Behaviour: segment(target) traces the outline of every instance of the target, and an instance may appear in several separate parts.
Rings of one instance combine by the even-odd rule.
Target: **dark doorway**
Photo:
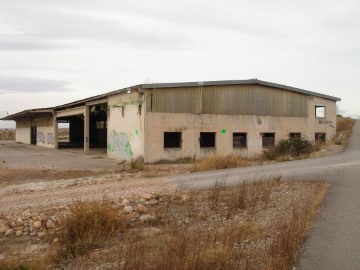
[[[90,148],[101,148],[106,149],[107,145],[107,121],[108,117],[107,112],[107,105],[106,103],[104,104],[98,104],[90,107],[90,120],[89,122],[90,126],[89,130],[90,144]]]
[[[62,118],[58,118],[58,149],[65,148],[84,148],[84,119],[83,115],[73,115],[75,116],[70,116]]]
[[[37,127],[35,126],[31,126],[31,130],[30,139],[32,145],[36,145],[37,141]]]

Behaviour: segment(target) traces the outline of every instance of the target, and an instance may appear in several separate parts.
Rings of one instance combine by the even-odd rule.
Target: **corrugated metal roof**
[[[286,90],[303,94],[318,97],[336,101],[341,101],[340,98],[327,95],[315,92],[302,89],[284,85],[255,79],[251,79],[247,80],[233,80],[211,81],[190,82],[170,83],[166,83],[144,84],[140,85],[141,88],[146,89],[174,88],[181,87],[209,86],[232,85],[244,85],[249,84],[262,85]]]
[[[137,85],[113,91],[99,95],[80,100],[46,109],[54,110],[58,111],[59,110],[76,106],[83,105],[88,102],[104,98],[121,93],[125,92],[132,89],[150,89],[173,88],[189,87],[204,86],[209,86],[232,85],[262,85],[282,89],[303,94],[322,98],[335,101],[341,101],[340,98],[327,95],[302,89],[284,85],[268,82],[256,79],[251,79],[247,80],[232,80],[210,81],[187,82],[173,83],[166,83],[144,84]],[[28,110],[11,115],[8,116],[1,119],[0,120],[14,120],[10,118],[21,116],[19,115],[23,114],[28,113],[32,111],[40,110],[44,109],[35,109],[31,110]]]
[[[46,116],[51,116],[53,112],[53,108],[39,108],[35,109],[26,110],[1,118],[0,120],[15,120],[18,118],[29,117],[29,118],[33,117]]]
[[[201,86],[209,86],[232,85],[238,85],[255,84],[278,88],[307,95],[309,95],[323,98],[336,101],[340,101],[340,98],[327,95],[298,88],[288,86],[269,82],[264,81],[256,79],[250,79],[248,80],[232,80],[193,82],[167,83],[144,84],[136,85],[113,91],[103,94],[72,102],[54,107],[55,110],[60,110],[64,108],[81,105],[87,102],[92,101],[125,92],[132,89],[142,88],[143,89],[149,89],[172,88],[190,87]]]

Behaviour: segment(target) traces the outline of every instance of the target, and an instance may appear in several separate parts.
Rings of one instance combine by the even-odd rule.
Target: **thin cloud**
[[[68,87],[69,83],[65,81],[40,79],[34,78],[16,77],[0,76],[0,94],[3,93],[15,92],[22,93],[31,93],[52,92],[56,92],[71,91]]]

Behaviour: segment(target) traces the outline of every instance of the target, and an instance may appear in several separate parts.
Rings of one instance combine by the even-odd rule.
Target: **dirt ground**
[[[30,212],[33,219],[43,214],[56,220],[64,213],[68,211],[69,204],[79,200],[85,201],[100,200],[104,198],[110,199],[115,205],[120,204],[123,200],[146,194],[168,194],[180,189],[169,178],[169,176],[190,172],[192,164],[156,164],[146,165],[144,171],[132,171],[117,161],[111,160],[106,158],[104,151],[93,151],[88,155],[84,155],[81,150],[57,150],[49,149],[7,141],[0,141],[0,224],[6,224],[10,228],[17,228],[17,222],[19,218],[24,220]],[[33,237],[29,235],[6,237],[4,233],[0,233],[0,247],[6,243],[6,248],[0,251],[0,261],[10,253],[14,256],[38,253],[46,250],[49,246],[49,242],[41,236]],[[340,148],[336,147],[322,151],[320,155],[330,155],[338,152]],[[20,252],[19,247],[26,247]]]

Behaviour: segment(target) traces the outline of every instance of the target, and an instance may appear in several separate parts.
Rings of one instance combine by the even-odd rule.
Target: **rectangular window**
[[[245,133],[233,133],[233,148],[246,148],[247,146],[247,134]]]
[[[289,133],[289,138],[290,140],[294,139],[301,138],[301,133],[297,133],[299,132],[295,133]]]
[[[318,118],[325,118],[325,106],[315,106],[315,117]]]
[[[164,132],[164,148],[181,148],[182,137],[182,133],[180,132]]]
[[[200,148],[215,148],[216,133],[214,132],[200,132],[200,139],[199,137],[200,144]]]
[[[325,143],[326,141],[326,133],[315,133],[315,141],[318,143]]]
[[[275,146],[275,133],[262,133],[262,147],[271,147]]]

